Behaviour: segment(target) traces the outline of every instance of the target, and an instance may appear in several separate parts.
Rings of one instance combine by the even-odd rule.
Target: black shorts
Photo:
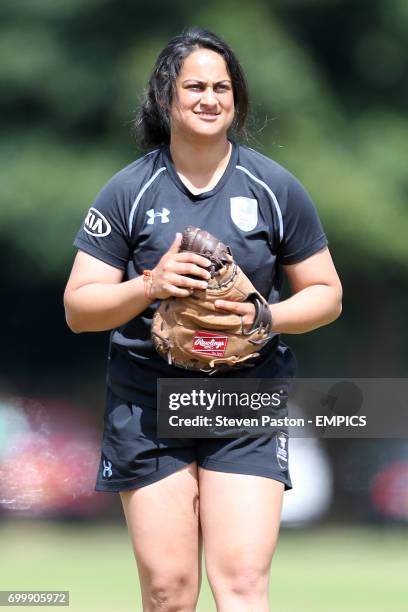
[[[175,472],[187,464],[196,461],[199,466],[211,470],[267,477],[284,483],[286,491],[292,488],[289,470],[288,436],[286,431],[279,431],[273,435],[247,436],[236,438],[158,438],[156,434],[157,428],[157,411],[149,407],[142,407],[121,399],[108,387],[100,463],[95,489],[97,491],[117,492],[142,487],[157,481]]]

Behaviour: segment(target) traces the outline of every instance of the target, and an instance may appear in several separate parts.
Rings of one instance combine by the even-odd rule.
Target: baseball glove
[[[198,228],[187,226],[183,233],[180,251],[191,251],[207,258],[211,261],[209,271],[211,275],[207,289],[195,289],[190,296],[181,298],[172,297],[162,300],[153,318],[152,327],[152,342],[158,353],[172,365],[192,370],[214,373],[245,365],[252,366],[259,355],[258,350],[263,347],[272,336],[271,329],[272,323],[270,310],[266,301],[256,290],[248,278],[234,261],[229,247],[207,232]],[[214,302],[218,299],[230,300],[239,302],[250,301],[255,305],[255,315],[253,323],[248,329],[244,327],[242,317],[233,313],[223,312],[216,308]]]

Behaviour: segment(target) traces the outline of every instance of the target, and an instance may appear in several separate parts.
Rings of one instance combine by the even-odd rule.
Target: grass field
[[[342,528],[325,528],[305,530],[282,530],[272,567],[270,597],[272,611],[286,612],[406,612],[408,608],[408,529]],[[108,524],[90,526],[81,524],[67,525],[23,520],[0,522],[0,549],[1,553],[0,590],[70,590],[70,610],[77,612],[141,612],[140,595],[135,563],[125,527]],[[213,612],[216,608],[207,582],[204,576],[197,612]],[[39,610],[30,606],[24,610]]]

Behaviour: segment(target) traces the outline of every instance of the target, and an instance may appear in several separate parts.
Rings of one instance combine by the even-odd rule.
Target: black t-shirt
[[[297,263],[309,257],[326,246],[327,241],[315,207],[307,192],[293,175],[274,161],[247,147],[233,143],[232,153],[224,174],[212,190],[196,195],[192,194],[177,175],[168,146],[153,151],[119,171],[100,191],[74,241],[77,248],[125,272],[123,281],[142,275],[144,269],[153,269],[174,240],[176,232],[181,232],[188,225],[199,227],[211,233],[231,248],[234,259],[269,303],[279,302],[282,283],[282,265]],[[201,377],[199,373],[168,365],[156,352],[150,340],[151,322],[158,300],[132,320],[111,331],[108,364],[107,383],[122,399],[154,407],[157,378],[186,377]],[[244,368],[221,376],[266,378],[294,376],[295,362],[292,352],[275,336],[261,352],[261,357],[254,368]]]

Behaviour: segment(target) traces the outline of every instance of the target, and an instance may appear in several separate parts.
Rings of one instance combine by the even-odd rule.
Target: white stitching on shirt
[[[137,206],[144,193],[148,188],[154,181],[160,173],[167,169],[163,166],[152,176],[142,188],[139,192],[133,204],[129,217],[128,228],[129,234],[129,238],[131,238],[133,219]]]

